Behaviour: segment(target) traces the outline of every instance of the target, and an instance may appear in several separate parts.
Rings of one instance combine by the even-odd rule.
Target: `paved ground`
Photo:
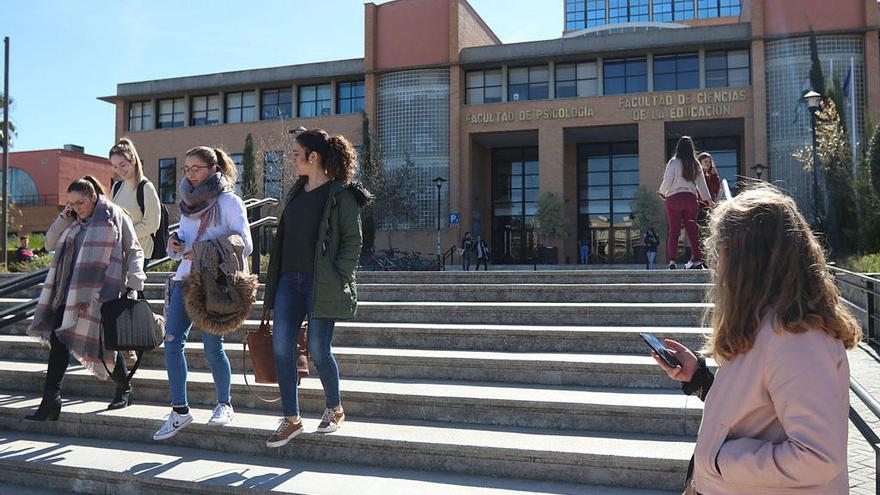
[[[874,451],[858,430],[850,422],[849,449],[849,467],[851,494],[858,495],[876,494],[876,464]],[[858,348],[851,351],[849,357],[852,376],[876,398],[880,401],[880,354],[877,349],[862,343]],[[880,419],[874,416],[855,395],[851,393],[851,405],[872,427],[880,435]]]

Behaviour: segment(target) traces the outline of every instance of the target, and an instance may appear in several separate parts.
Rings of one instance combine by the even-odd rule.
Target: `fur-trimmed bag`
[[[237,331],[248,316],[255,301],[259,283],[257,275],[248,274],[243,256],[244,243],[239,235],[231,235],[227,237],[193,243],[193,259],[191,274],[183,280],[182,287],[186,312],[195,326],[204,331],[221,336]]]

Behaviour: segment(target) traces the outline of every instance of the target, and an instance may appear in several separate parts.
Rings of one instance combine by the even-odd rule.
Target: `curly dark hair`
[[[320,157],[322,167],[331,178],[343,180],[345,182],[351,182],[354,178],[357,165],[357,156],[351,143],[342,135],[331,136],[325,131],[321,129],[310,129],[296,134],[295,141],[305,149],[307,157],[311,152],[316,152]]]

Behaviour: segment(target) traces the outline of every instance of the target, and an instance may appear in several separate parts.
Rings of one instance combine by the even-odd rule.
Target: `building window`
[[[585,26],[585,0],[566,0],[565,4],[566,30],[574,30],[583,29]]]
[[[547,66],[535,66],[510,69],[508,74],[509,84],[509,101],[534,100],[547,99],[549,96],[549,70]]]
[[[654,91],[667,91],[693,89],[699,89],[699,55],[695,53],[693,54],[685,54],[661,56],[655,56],[653,64],[654,78]]]
[[[608,20],[609,24],[625,23],[630,22],[644,22],[649,20],[649,14],[650,0],[609,0],[609,13]]]
[[[177,186],[176,175],[176,158],[163,158],[159,160],[159,195],[162,203],[168,204],[176,202],[176,190]]]
[[[329,83],[328,84],[301,86],[299,88],[299,117],[310,117],[327,115],[331,115],[331,87]]]
[[[196,96],[191,99],[191,126],[214,125],[219,123],[220,107],[220,100],[219,95],[208,95],[204,96]]]
[[[689,20],[694,19],[695,12],[693,0],[653,0],[653,20],[657,22],[667,22]]]
[[[607,24],[607,11],[606,0],[587,0],[586,11],[586,27],[589,28],[600,26]]]
[[[604,94],[608,95],[643,92],[647,92],[647,64],[645,58],[632,58],[630,59],[624,59],[608,60],[603,63],[603,71]]]
[[[264,197],[270,197],[280,199],[283,192],[283,151],[272,151],[264,153]]]
[[[750,85],[750,56],[748,50],[734,50],[732,51],[718,51],[706,52],[705,57],[705,75],[707,88],[720,87],[741,87]]]
[[[292,89],[288,88],[281,88],[277,89],[267,89],[262,91],[261,120],[286,119],[292,118]]]
[[[352,113],[363,112],[365,105],[364,100],[365,90],[364,81],[356,81],[354,82],[342,82],[337,84],[337,114],[348,114]]]
[[[149,101],[142,101],[138,102],[131,102],[129,109],[129,131],[140,131],[149,130],[152,128],[151,111],[151,106]]]
[[[496,103],[502,101],[502,76],[500,68],[495,70],[477,71],[471,71],[466,74],[467,93],[466,102],[470,104]]]
[[[741,12],[741,0],[698,0],[698,14],[699,18],[708,18],[730,16],[738,16]]]
[[[559,98],[595,96],[599,94],[598,87],[598,67],[596,62],[585,62],[574,64],[560,64],[556,65],[555,85],[555,96]]]
[[[255,91],[244,91],[242,92],[232,92],[226,94],[226,122],[231,123],[250,122],[256,120],[256,102]]]
[[[243,154],[237,153],[239,154],[231,154],[230,158],[233,162],[235,166],[236,172],[236,181],[234,187],[235,194],[241,197],[241,184],[243,173]]]
[[[607,263],[631,263],[637,261],[635,247],[639,242],[641,233],[635,229],[632,220],[632,204],[640,187],[638,142],[622,142],[607,144],[581,144],[578,148],[577,184],[578,194],[578,237],[580,242],[590,240],[590,262]]]
[[[184,98],[177,98],[163,99],[159,100],[159,112],[157,128],[175,128],[184,126]]]

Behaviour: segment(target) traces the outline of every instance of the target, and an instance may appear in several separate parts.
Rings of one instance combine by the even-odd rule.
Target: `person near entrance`
[[[667,255],[670,269],[677,269],[676,256],[682,225],[692,248],[692,256],[685,268],[705,268],[701,250],[697,220],[700,210],[699,199],[705,201],[710,208],[715,205],[698,161],[692,139],[688,136],[683,136],[678,140],[674,157],[667,163],[663,180],[657,194],[666,201],[665,207],[668,223]]]
[[[698,155],[698,159],[701,167],[702,172],[706,180],[711,200],[716,200],[721,190],[721,180],[711,154],[707,152],[703,152]],[[701,210],[698,219],[698,224],[703,228],[707,228],[708,213],[710,208],[707,202],[701,200],[700,203]]]
[[[475,251],[477,256],[476,271],[480,271],[481,261],[485,271],[487,271],[490,257],[490,252],[488,247],[479,234],[476,239],[475,247]]]
[[[649,227],[644,238],[643,243],[646,249],[646,269],[653,269],[656,259],[658,247],[660,243],[660,240],[653,227]]]
[[[473,239],[470,232],[466,232],[461,244],[460,253],[462,257],[462,271],[469,271],[471,259],[470,256],[473,249],[474,245]]]
[[[584,235],[580,243],[579,248],[579,259],[580,263],[585,265],[589,263],[590,241],[590,230],[589,228],[585,230]]]

